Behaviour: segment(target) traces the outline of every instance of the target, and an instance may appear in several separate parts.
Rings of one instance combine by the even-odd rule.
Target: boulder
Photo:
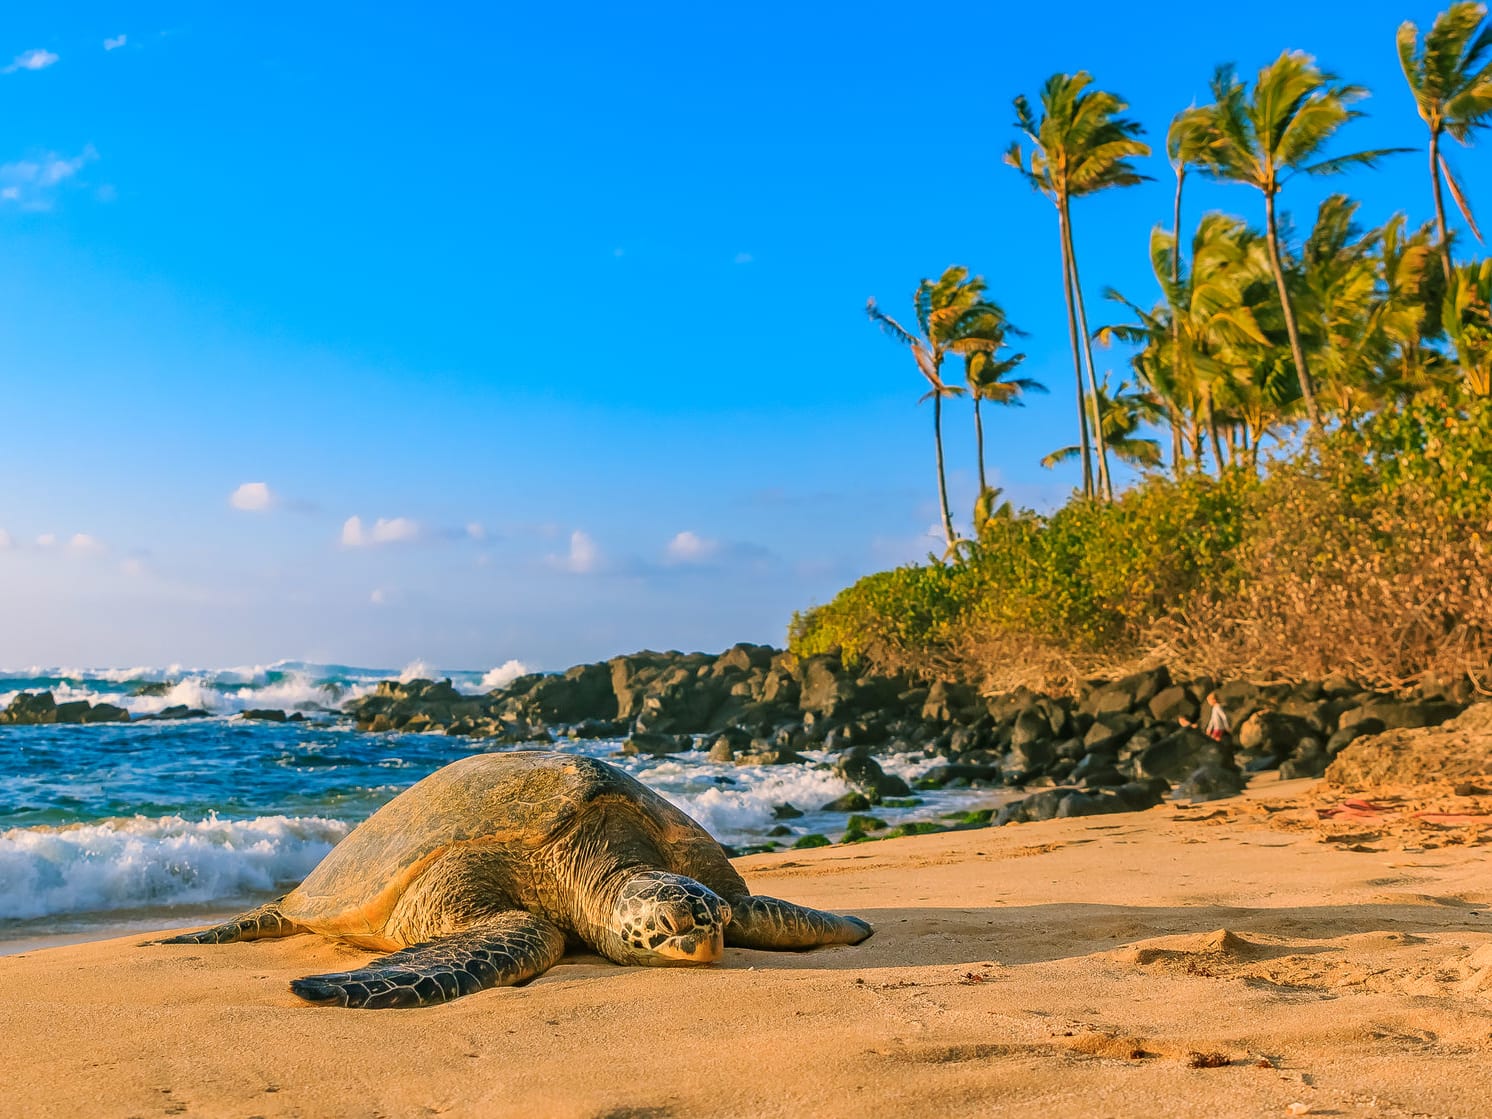
[[[1175,795],[1178,799],[1196,802],[1213,800],[1238,795],[1246,785],[1245,777],[1237,769],[1209,763],[1199,767],[1175,788]]]
[[[1233,767],[1232,750],[1223,743],[1215,741],[1194,728],[1182,728],[1150,746],[1134,759],[1135,771],[1140,778],[1160,778],[1170,782],[1181,781],[1202,766],[1215,765],[1227,768]]]
[[[1457,717],[1432,728],[1406,728],[1360,737],[1343,748],[1330,763],[1324,776],[1331,785],[1358,787],[1388,784],[1411,785],[1427,782],[1471,781],[1484,784],[1492,775],[1492,703],[1478,703]]]
[[[1267,754],[1282,758],[1290,756],[1296,749],[1300,741],[1313,733],[1313,728],[1304,718],[1275,711],[1258,711],[1249,717],[1238,729],[1238,744],[1246,752],[1252,754]]]
[[[866,753],[857,751],[839,760],[835,767],[835,772],[855,789],[863,793],[874,803],[878,803],[885,797],[902,797],[910,795],[911,789],[902,778],[885,773],[877,762]]]
[[[1164,665],[1153,669],[1139,672],[1093,689],[1083,700],[1079,709],[1095,715],[1126,713],[1146,704],[1156,695],[1171,684],[1170,672]]]
[[[999,765],[954,763],[933,767],[916,780],[916,786],[923,788],[939,788],[954,784],[972,785],[977,784],[995,785],[1003,781],[1003,771]]]
[[[5,710],[0,713],[0,724],[28,725],[49,724],[57,722],[57,705],[50,691],[38,693],[20,693],[13,698]]]
[[[1090,752],[1115,751],[1141,727],[1141,721],[1127,714],[1117,713],[1106,713],[1095,718],[1083,739],[1084,748]]]
[[[1200,713],[1200,707],[1197,701],[1184,686],[1172,685],[1156,693],[1148,702],[1147,707],[1154,719],[1164,722],[1179,723],[1184,719],[1196,722]]]
[[[947,723],[969,720],[977,704],[977,695],[972,688],[963,684],[940,680],[931,685],[921,711],[922,718],[927,721]]]
[[[848,712],[856,691],[853,680],[845,672],[838,656],[831,654],[822,654],[803,659],[798,667],[802,683],[798,704],[800,710],[830,717]]]
[[[1387,730],[1414,729],[1437,726],[1460,714],[1462,707],[1454,703],[1442,701],[1406,701],[1374,700],[1343,712],[1338,722],[1338,728],[1349,728],[1366,719],[1376,719]]]
[[[287,721],[287,715],[283,710],[271,709],[246,709],[240,713],[239,718],[245,720],[283,723]],[[422,715],[418,717],[421,726],[429,723],[429,717]],[[403,724],[411,729],[419,729],[412,725],[416,720],[412,719]]]
[[[639,755],[662,756],[685,752],[693,748],[693,741],[690,735],[679,735],[651,732],[637,732],[628,737],[622,744],[622,753],[626,755]]]
[[[84,715],[81,721],[85,723],[100,723],[127,722],[131,719],[129,712],[124,708],[106,703],[99,703],[93,705]]]
[[[90,708],[89,702],[85,700],[64,702],[55,706],[55,722],[59,724],[80,724],[86,721],[86,717]]]

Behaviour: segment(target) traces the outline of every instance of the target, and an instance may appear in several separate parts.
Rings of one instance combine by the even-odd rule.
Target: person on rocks
[[[1211,709],[1204,732],[1211,738],[1220,742],[1230,731],[1231,727],[1227,716],[1215,692],[1209,692],[1206,698],[1206,704]]]

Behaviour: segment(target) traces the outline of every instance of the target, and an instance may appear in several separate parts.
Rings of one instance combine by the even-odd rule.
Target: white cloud
[[[743,265],[753,263],[754,259],[753,255],[748,252],[740,252],[735,255],[733,263],[739,265]]]
[[[90,555],[102,553],[106,549],[100,540],[87,533],[75,533],[69,540],[67,546],[69,550],[75,554],[84,555]]]
[[[54,547],[57,542],[57,536],[53,533],[46,533],[39,535],[36,539],[37,546],[44,549]]]
[[[667,545],[666,554],[670,562],[683,564],[704,562],[714,557],[720,550],[720,541],[704,538],[691,531],[686,530],[678,533]]]
[[[600,553],[593,539],[584,531],[576,530],[571,534],[568,554],[564,556],[550,555],[549,560],[551,566],[576,574],[589,574],[597,570],[600,562]]]
[[[375,588],[370,595],[370,602],[375,605],[382,605],[386,603],[387,599],[387,592],[382,588]]]
[[[46,211],[52,207],[57,189],[76,176],[85,165],[97,158],[97,152],[90,146],[77,156],[68,158],[52,152],[33,158],[0,164],[0,202],[13,203],[26,210]]]
[[[127,35],[122,33],[120,35],[110,38],[106,38],[103,42],[103,49],[106,51],[111,51],[125,46],[127,42]]]
[[[420,537],[419,523],[404,517],[378,518],[370,528],[365,528],[361,518],[355,515],[344,521],[340,539],[343,547],[353,548],[412,541]]]
[[[229,497],[229,503],[233,508],[244,511],[266,511],[276,503],[276,497],[265,482],[246,482],[239,486]]]
[[[10,74],[19,71],[39,71],[48,67],[60,60],[58,55],[45,49],[39,48],[26,51],[16,57],[11,65],[3,69],[0,73]]]
[[[515,659],[510,659],[503,664],[488,671],[482,678],[481,687],[490,690],[502,687],[521,676],[528,674],[529,670],[525,664]]]
[[[466,533],[469,538],[479,541],[487,539],[487,531],[484,526],[477,522],[469,522],[466,527]]]

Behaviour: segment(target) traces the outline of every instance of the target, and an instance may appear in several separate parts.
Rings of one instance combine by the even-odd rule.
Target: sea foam
[[[157,818],[139,817],[60,827],[15,828],[0,833],[0,919],[32,919],[60,914],[214,902],[263,895],[302,879],[351,827],[345,822],[319,817],[266,816],[248,820],[221,820],[214,816],[196,822],[168,815]]]

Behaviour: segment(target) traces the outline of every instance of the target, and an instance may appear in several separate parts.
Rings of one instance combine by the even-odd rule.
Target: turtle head
[[[713,963],[721,957],[724,945],[724,931],[731,918],[731,906],[704,885],[688,877],[657,871],[643,871],[629,877],[621,887],[614,914],[614,929],[626,963],[656,966],[670,966]]]

